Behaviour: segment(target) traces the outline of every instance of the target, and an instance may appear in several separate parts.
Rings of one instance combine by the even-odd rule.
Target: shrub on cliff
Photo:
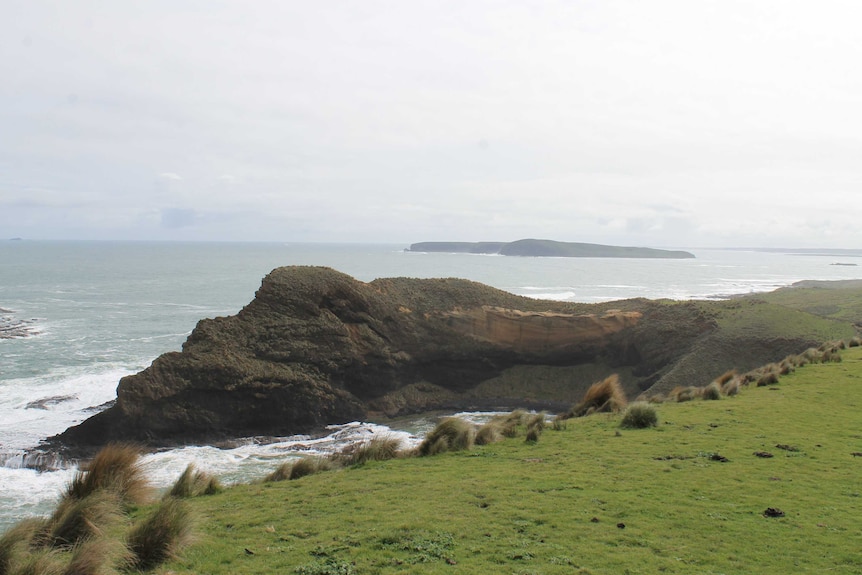
[[[475,427],[470,423],[462,419],[454,417],[449,417],[440,422],[425,438],[418,448],[419,455],[426,456],[449,451],[469,450],[474,444],[476,432]]]
[[[653,405],[645,402],[635,402],[628,406],[619,425],[624,428],[640,429],[657,426],[658,422],[657,411]]]
[[[618,412],[625,408],[627,401],[617,374],[613,374],[599,382],[593,384],[586,392],[583,399],[566,414],[567,417],[580,417],[597,412]]]

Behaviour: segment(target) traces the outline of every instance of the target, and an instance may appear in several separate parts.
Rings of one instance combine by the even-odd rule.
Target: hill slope
[[[196,499],[194,505],[203,522],[198,543],[167,568],[176,573],[521,573],[745,573],[778,574],[807,572],[858,573],[862,570],[859,482],[862,442],[858,427],[858,410],[862,402],[862,349],[843,352],[844,362],[806,366],[770,387],[746,388],[737,397],[659,406],[659,428],[618,432],[619,416],[597,415],[570,421],[565,431],[546,431],[535,445],[518,438],[460,453],[375,463],[286,482],[236,487],[218,495]],[[767,507],[783,510],[783,518],[764,517]],[[771,452],[771,458],[755,456],[755,452]]]

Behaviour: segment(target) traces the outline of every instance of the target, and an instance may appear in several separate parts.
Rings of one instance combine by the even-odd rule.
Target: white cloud
[[[394,3],[375,0],[352,4],[281,2],[182,4],[158,0],[134,5],[88,1],[16,3],[0,24],[0,222],[13,236],[161,237],[171,232],[189,239],[254,239],[412,242],[428,239],[514,239],[527,236],[573,240],[674,245],[855,245],[862,241],[856,222],[862,214],[853,199],[862,186],[862,109],[861,43],[856,29],[862,5],[844,0],[823,0],[814,7],[782,0],[705,2],[612,0],[593,2]]]

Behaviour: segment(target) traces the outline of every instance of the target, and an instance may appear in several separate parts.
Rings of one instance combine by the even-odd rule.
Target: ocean
[[[541,299],[592,302],[632,298],[710,299],[771,290],[805,279],[837,280],[861,278],[857,252],[834,253],[689,249],[697,258],[682,260],[535,258],[483,255],[404,252],[405,245],[314,244],[0,241],[0,532],[20,518],[48,513],[75,468],[38,471],[23,466],[23,452],[91,415],[114,398],[119,378],[145,369],[161,353],[178,350],[199,319],[234,314],[253,298],[263,276],[278,265],[316,265],[332,267],[366,282],[381,277],[459,277],[478,281],[513,293]],[[434,420],[418,418],[390,428],[375,422],[353,422],[331,428],[329,437],[293,437],[262,446],[249,438],[230,450],[198,445],[145,456],[145,468],[156,485],[166,487],[192,462],[220,476],[225,483],[247,481],[267,473],[285,459],[301,452],[328,453],[378,433],[396,433],[406,444],[417,443]]]

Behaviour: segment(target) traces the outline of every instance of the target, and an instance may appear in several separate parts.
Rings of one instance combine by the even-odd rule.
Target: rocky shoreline
[[[0,307],[0,339],[16,339],[29,337],[34,335],[38,335],[39,332],[36,326],[37,319],[22,319],[14,317],[15,311]]]

